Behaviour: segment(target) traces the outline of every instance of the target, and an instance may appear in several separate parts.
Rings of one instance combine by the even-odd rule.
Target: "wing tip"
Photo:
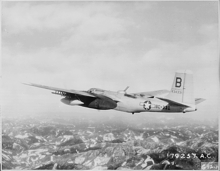
[[[31,83],[21,82],[21,84],[27,85],[31,85]]]
[[[29,86],[33,86],[34,84],[33,83],[29,83],[21,82],[21,84],[28,85]]]

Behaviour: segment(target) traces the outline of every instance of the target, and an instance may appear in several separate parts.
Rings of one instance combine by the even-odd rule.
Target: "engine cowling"
[[[73,106],[78,105],[80,105],[85,104],[81,101],[76,99],[62,98],[64,99],[61,99],[61,103],[62,102],[65,104]]]
[[[88,107],[97,109],[104,110],[113,109],[117,107],[117,103],[114,101],[110,99],[95,99],[95,100],[91,102],[88,106]]]

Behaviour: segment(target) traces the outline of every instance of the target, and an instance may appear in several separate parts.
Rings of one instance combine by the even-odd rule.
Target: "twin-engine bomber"
[[[116,92],[112,91],[105,90],[97,88],[92,88],[87,91],[70,90],[52,87],[30,83],[31,84],[24,84],[54,91],[53,95],[54,93],[65,97],[60,100],[65,104],[75,106],[79,106],[101,110],[108,110],[112,109],[120,111],[132,113],[149,112],[192,112],[197,110],[197,104],[205,100],[201,98],[194,98],[193,89],[193,73],[187,69],[183,71],[177,71],[175,75],[171,91],[165,90],[151,91],[147,92],[133,93],[128,93],[126,92],[129,87],[124,90]]]

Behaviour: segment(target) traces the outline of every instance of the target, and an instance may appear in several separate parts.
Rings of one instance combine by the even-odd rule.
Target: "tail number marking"
[[[182,91],[177,90],[173,89],[172,90],[171,89],[172,93],[182,94]]]

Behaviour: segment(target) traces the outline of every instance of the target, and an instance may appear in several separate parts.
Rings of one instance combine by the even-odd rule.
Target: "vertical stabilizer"
[[[193,74],[191,71],[187,70],[179,70],[181,71],[176,71],[173,83],[171,90],[171,91],[167,96],[166,98],[168,99],[182,103],[190,104],[191,105],[195,105],[195,101],[193,91]]]

